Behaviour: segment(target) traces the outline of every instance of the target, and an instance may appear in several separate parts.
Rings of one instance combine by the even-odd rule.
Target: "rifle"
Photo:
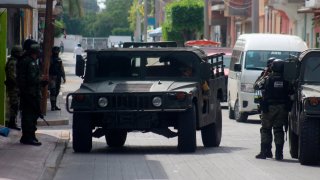
[[[41,115],[40,113],[39,118],[43,120],[47,126],[51,126],[49,124],[42,114]]]

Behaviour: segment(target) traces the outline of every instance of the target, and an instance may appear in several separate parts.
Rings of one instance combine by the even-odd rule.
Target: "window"
[[[304,78],[303,78],[305,82],[320,82],[320,75],[319,77],[320,71],[320,57],[310,57],[303,62],[304,66]]]

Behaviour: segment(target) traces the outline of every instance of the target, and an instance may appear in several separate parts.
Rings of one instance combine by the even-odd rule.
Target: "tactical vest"
[[[288,87],[288,82],[284,80],[282,76],[273,74],[271,74],[267,80],[265,84],[264,99],[265,100],[272,103],[272,102],[277,103],[285,103],[288,99],[288,92],[289,94]]]

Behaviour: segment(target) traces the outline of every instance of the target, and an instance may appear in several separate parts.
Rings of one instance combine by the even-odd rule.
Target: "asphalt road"
[[[188,180],[201,179],[234,180],[238,179],[245,180],[283,180],[287,179],[294,180],[303,179],[314,180],[318,180],[320,176],[320,166],[301,166],[298,161],[290,158],[287,141],[284,150],[284,161],[277,161],[273,159],[262,160],[258,160],[253,157],[259,152],[259,129],[260,125],[257,116],[249,117],[248,123],[238,123],[233,120],[228,119],[227,110],[223,110],[223,133],[221,146],[216,148],[204,148],[202,143],[200,131],[197,135],[197,141],[198,147],[196,153],[188,154],[179,154],[176,148],[177,142],[177,138],[168,139],[158,135],[150,133],[129,133],[126,143],[124,148],[114,149],[106,147],[105,138],[94,139],[93,152],[86,154],[73,153],[72,143],[70,143],[65,153],[54,180],[75,179],[84,179],[89,180],[108,179],[112,180],[121,179],[181,179]]]

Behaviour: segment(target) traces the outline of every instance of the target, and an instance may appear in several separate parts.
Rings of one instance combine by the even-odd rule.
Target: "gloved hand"
[[[66,78],[63,78],[63,84],[67,83],[66,82]]]

